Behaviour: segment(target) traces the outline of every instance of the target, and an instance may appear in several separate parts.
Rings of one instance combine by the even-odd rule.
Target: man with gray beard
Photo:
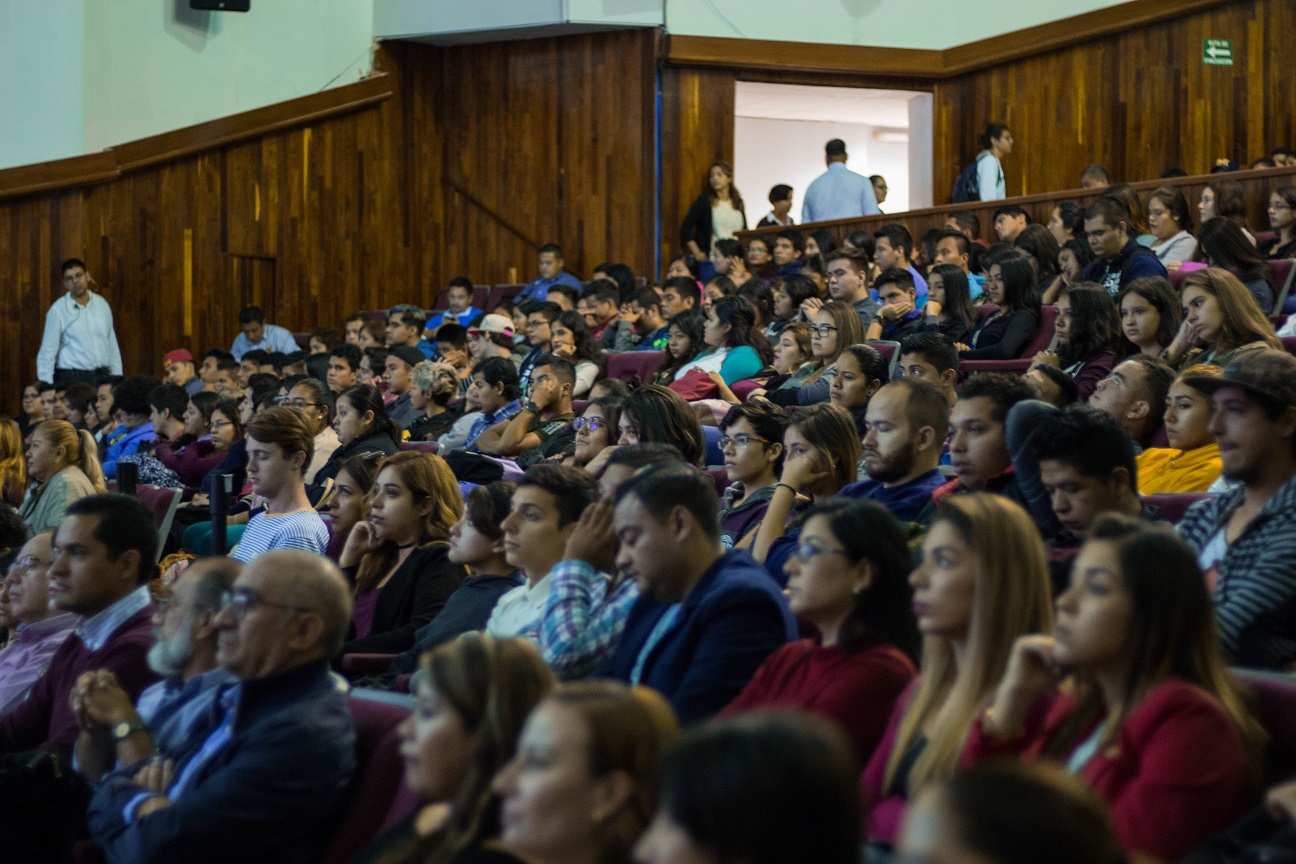
[[[77,716],[81,731],[76,746],[77,764],[83,774],[92,782],[119,765],[131,765],[159,753],[173,758],[189,751],[194,729],[208,712],[219,687],[235,678],[216,663],[216,629],[213,623],[224,594],[229,591],[243,565],[224,556],[196,560],[174,580],[166,596],[156,601],[153,625],[156,640],[147,657],[148,665],[164,679],[143,691],[135,707],[109,671],[87,672],[78,683],[83,689]]]

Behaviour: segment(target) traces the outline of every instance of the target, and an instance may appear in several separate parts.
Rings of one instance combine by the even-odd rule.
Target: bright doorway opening
[[[753,227],[769,210],[767,193],[776,184],[793,186],[792,219],[800,224],[801,195],[811,181],[825,171],[824,144],[836,137],[847,143],[848,167],[867,176],[882,175],[889,189],[881,208],[886,214],[932,206],[932,95],[922,92],[822,86],[790,85],[739,81],[736,86],[735,121],[735,183],[743,193],[749,222]]]

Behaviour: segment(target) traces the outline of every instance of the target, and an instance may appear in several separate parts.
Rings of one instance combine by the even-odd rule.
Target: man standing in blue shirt
[[[549,243],[540,247],[538,255],[538,267],[540,276],[528,284],[520,295],[519,300],[547,301],[550,288],[556,285],[568,285],[580,292],[583,286],[579,279],[564,270],[563,252],[559,244]]]
[[[299,350],[295,339],[290,331],[280,326],[265,324],[262,310],[255,306],[247,306],[240,311],[239,321],[242,331],[232,344],[231,352],[235,361],[241,361],[244,354],[254,349],[287,354]]]
[[[848,218],[880,213],[873,185],[870,179],[846,168],[847,155],[845,143],[840,139],[832,139],[825,145],[825,157],[828,170],[813,181],[807,189],[803,198],[802,224],[819,221]]]

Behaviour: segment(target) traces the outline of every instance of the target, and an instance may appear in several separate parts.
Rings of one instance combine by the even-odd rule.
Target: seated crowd
[[[474,308],[471,280],[451,280],[442,311],[402,305],[297,338],[249,306],[231,348],[165,353],[164,373],[24,388],[21,419],[0,421],[0,628],[0,846],[12,860],[54,860],[88,837],[109,861],[318,861],[328,847],[362,770],[347,692],[408,692],[415,708],[400,727],[405,788],[417,799],[369,824],[359,862],[852,862],[901,855],[1025,862],[1022,844],[1079,862],[1222,860],[1238,842],[1296,845],[1294,766],[1276,764],[1245,670],[1296,671],[1296,366],[1268,317],[1277,298],[1265,253],[1290,254],[1291,229],[1262,252],[1226,205],[1234,191],[1218,180],[1197,235],[1181,193],[1159,188],[1146,201],[1116,185],[1086,208],[1061,205],[1046,228],[1009,205],[995,219],[1002,242],[983,249],[965,212],[921,251],[900,223],[844,239],[784,227],[774,245],[715,238],[708,262],[677,258],[659,287],[608,261],[581,284],[552,243],[539,250],[539,278],[491,308]],[[135,482],[179,490],[181,502],[167,532],[132,494]],[[1047,315],[1055,338],[1033,351]]]

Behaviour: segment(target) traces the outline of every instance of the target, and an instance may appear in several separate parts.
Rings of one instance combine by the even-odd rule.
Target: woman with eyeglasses
[[[383,460],[370,501],[368,519],[356,523],[337,562],[354,588],[352,627],[341,653],[398,653],[414,646],[415,631],[436,617],[466,575],[464,568],[448,559],[450,530],[463,515],[463,499],[452,471],[439,456],[415,452],[399,452]]]
[[[154,454],[159,461],[178,476],[186,489],[192,492],[200,486],[204,477],[224,461],[228,447],[218,448],[217,443],[210,434],[211,415],[220,403],[220,398],[214,393],[200,391],[190,397],[182,419],[184,426],[183,434],[174,442],[158,441]]]
[[[332,393],[324,382],[313,378],[306,378],[293,385],[285,398],[281,399],[278,404],[292,408],[304,414],[314,432],[314,455],[305,472],[305,480],[308,485],[313,482],[317,473],[340,446],[338,436],[332,427],[333,403]]]
[[[1277,236],[1259,243],[1257,247],[1261,254],[1268,259],[1296,258],[1296,186],[1284,185],[1274,189],[1270,196],[1268,206],[1268,215],[1270,226]]]
[[[774,403],[783,407],[810,405],[829,401],[832,378],[835,373],[837,361],[848,346],[865,342],[865,332],[859,315],[850,305],[837,301],[828,301],[810,316],[811,351],[816,370],[798,387],[785,387],[771,391],[756,391],[751,395],[764,395]]]
[[[625,400],[615,395],[596,399],[588,403],[582,415],[572,422],[575,435],[572,445],[562,454],[552,460],[564,465],[584,469],[597,477],[616,446],[621,410]]]
[[[873,755],[897,699],[915,676],[920,639],[912,608],[912,592],[908,584],[910,557],[905,531],[886,509],[875,502],[829,499],[809,509],[798,540],[784,566],[791,612],[801,621],[813,625],[819,637],[783,645],[756,672],[749,683],[721,713],[730,714],[764,708],[792,708],[823,715],[835,721],[851,739],[861,760]]]
[[[719,442],[729,485],[723,496],[720,517],[721,541],[724,548],[749,548],[773,496],[783,462],[783,438],[788,419],[783,410],[765,399],[757,397],[730,409],[720,424],[723,436]]]

